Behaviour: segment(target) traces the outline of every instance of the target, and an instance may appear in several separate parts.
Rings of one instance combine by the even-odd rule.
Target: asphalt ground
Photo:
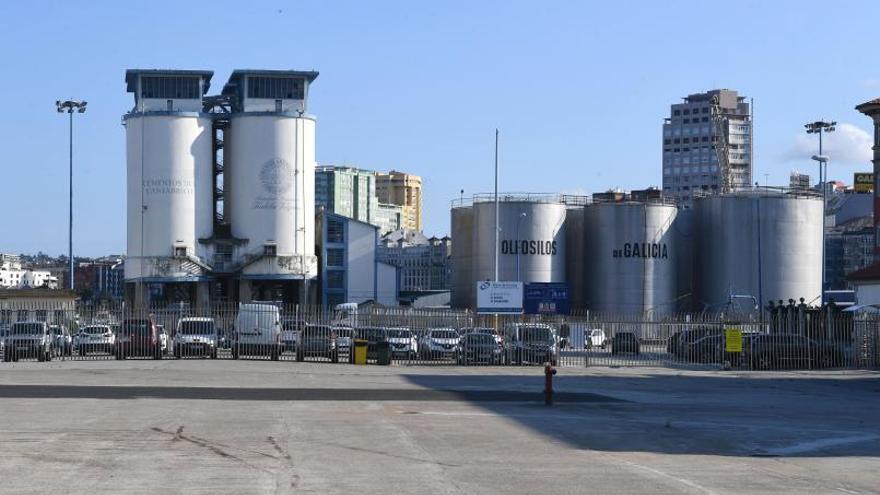
[[[0,362],[0,493],[597,493],[880,493],[880,375],[864,372],[787,372],[759,373],[631,368],[560,369],[555,381],[558,392],[554,406],[544,406],[542,368],[423,366],[357,367],[346,364],[210,360]]]

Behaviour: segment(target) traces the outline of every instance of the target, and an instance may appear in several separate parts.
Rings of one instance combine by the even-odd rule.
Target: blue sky
[[[688,94],[718,87],[736,89],[755,100],[755,179],[785,185],[792,168],[815,173],[809,158],[816,141],[802,133],[804,123],[821,117],[841,122],[826,151],[834,161],[831,175],[850,183],[854,171],[870,170],[870,122],[852,107],[880,94],[880,66],[876,62],[876,25],[880,2],[741,1],[737,2],[573,2],[453,1],[438,2],[202,1],[148,2],[3,2],[0,6],[0,44],[3,56],[0,181],[0,252],[67,252],[67,121],[53,109],[55,99],[73,97],[89,100],[88,113],[77,117],[75,180],[75,252],[87,256],[125,251],[125,152],[121,117],[133,104],[122,80],[125,68],[190,68],[215,70],[214,90],[219,90],[233,68],[315,69],[321,72],[311,91],[310,111],[318,117],[318,163],[410,171],[424,178],[426,232],[439,235],[449,231],[449,203],[463,188],[467,194],[491,190],[494,128],[501,128],[502,190],[589,193],[614,187],[637,188],[661,184],[661,124],[670,104]]]

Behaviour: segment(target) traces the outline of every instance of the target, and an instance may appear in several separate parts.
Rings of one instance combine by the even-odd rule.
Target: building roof
[[[236,90],[243,76],[289,77],[300,77],[304,78],[310,83],[314,81],[318,76],[320,72],[314,71],[282,70],[267,70],[245,69],[237,69],[232,72],[221,93],[225,95],[236,94]]]
[[[75,300],[79,298],[74,291],[42,288],[34,288],[32,289],[4,289],[0,290],[0,300],[11,299],[62,299]]]
[[[880,282],[880,263],[876,263],[850,273],[846,278],[848,281],[855,282],[871,282],[873,281]]]
[[[210,82],[213,75],[213,71],[201,70],[185,70],[163,69],[128,69],[125,73],[125,79],[127,86],[127,92],[135,92],[137,85],[137,78],[142,75],[155,76],[199,76],[203,78],[205,82],[203,86],[203,95],[207,92],[210,86]]]

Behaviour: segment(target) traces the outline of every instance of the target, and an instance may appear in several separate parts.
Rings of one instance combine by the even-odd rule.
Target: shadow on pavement
[[[647,374],[628,376],[589,375],[565,376],[563,369],[554,381],[556,390],[578,394],[589,393],[616,398],[622,401],[598,401],[591,404],[569,402],[564,394],[556,394],[554,406],[543,406],[543,378],[542,370],[536,369],[534,376],[510,375],[404,375],[410,383],[432,390],[474,389],[515,391],[532,397],[530,405],[480,401],[478,407],[578,449],[612,452],[645,452],[670,454],[769,457],[806,456],[825,457],[880,456],[880,424],[877,413],[880,408],[880,376],[839,379],[801,376],[792,378],[741,377],[730,375],[684,376]]]

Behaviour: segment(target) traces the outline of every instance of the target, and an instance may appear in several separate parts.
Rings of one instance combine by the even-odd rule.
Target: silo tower
[[[232,236],[243,243],[235,250],[233,263],[239,268],[239,297],[241,301],[256,300],[280,300],[299,303],[307,302],[308,281],[317,277],[317,259],[315,255],[314,197],[315,141],[315,118],[307,113],[308,89],[319,73],[310,71],[266,70],[234,70],[222,93],[233,101],[224,153],[224,216],[230,227]]]
[[[208,89],[213,71],[131,69],[126,72],[127,91],[134,94],[135,107],[122,118],[126,129],[127,159],[127,260],[125,264],[126,299],[138,306],[180,301],[206,303],[208,298],[209,255],[198,239],[211,237],[213,228],[212,153],[211,116],[202,113],[202,98]]]

